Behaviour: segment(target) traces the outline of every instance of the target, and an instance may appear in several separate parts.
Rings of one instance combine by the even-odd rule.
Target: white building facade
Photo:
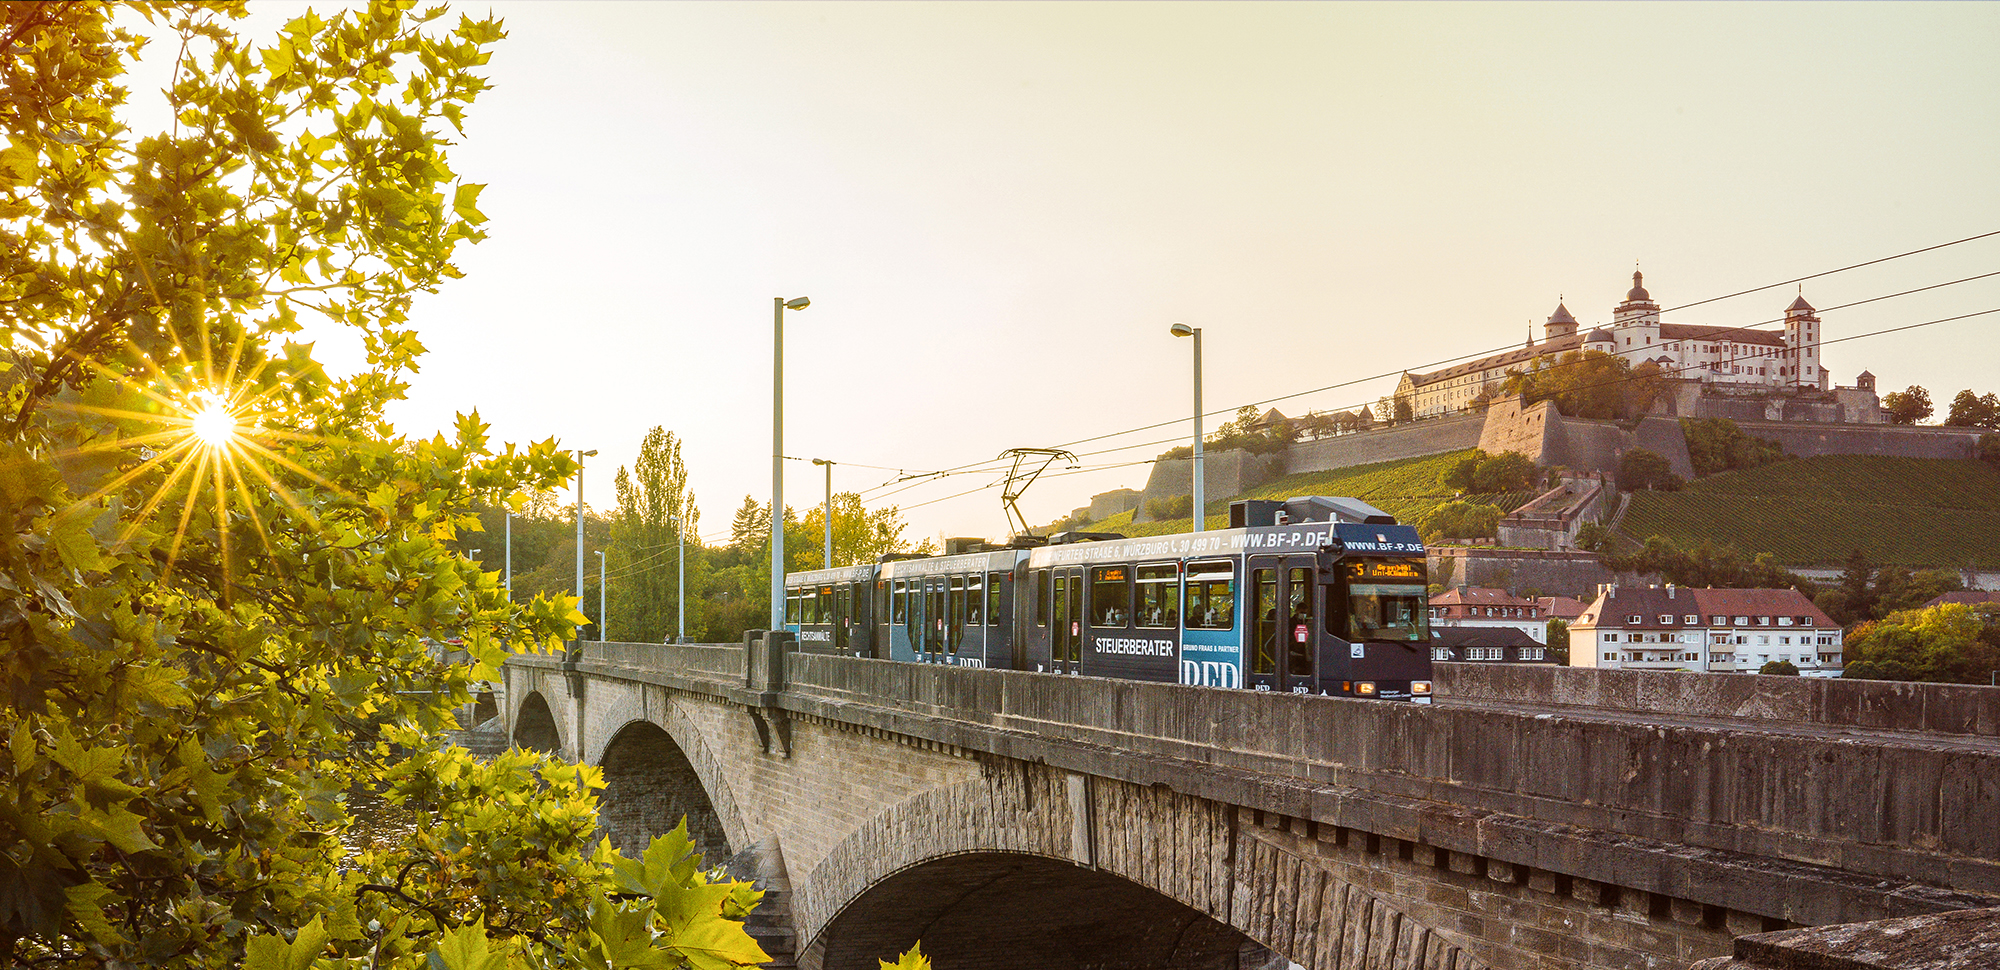
[[[1789,589],[1682,589],[1671,585],[1641,588],[1606,585],[1570,629],[1570,665],[1614,669],[1669,670],[1755,673],[1768,662],[1789,661],[1804,674],[1829,676],[1843,665],[1842,628],[1798,591]]]
[[[1658,306],[1643,285],[1643,275],[1636,271],[1627,298],[1614,309],[1613,324],[1580,333],[1578,320],[1560,303],[1545,325],[1545,340],[1538,344],[1531,337],[1522,348],[1426,374],[1404,373],[1395,392],[1396,400],[1408,400],[1413,417],[1432,417],[1472,408],[1480,399],[1498,396],[1510,371],[1530,372],[1538,359],[1578,350],[1597,351],[1622,357],[1635,367],[1648,361],[1659,366],[1666,377],[1703,383],[1747,387],[1830,389],[1831,383],[1820,357],[1821,325],[1813,307],[1799,295],[1785,311],[1783,331],[1662,323]]]

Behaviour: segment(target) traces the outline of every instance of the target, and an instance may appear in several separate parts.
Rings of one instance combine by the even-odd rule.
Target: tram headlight
[[[1412,681],[1412,695],[1427,695],[1431,694],[1433,690],[1432,683],[1428,681]]]
[[[1377,692],[1377,685],[1373,682],[1363,681],[1356,684],[1357,693],[1364,697],[1369,696],[1376,696]]]

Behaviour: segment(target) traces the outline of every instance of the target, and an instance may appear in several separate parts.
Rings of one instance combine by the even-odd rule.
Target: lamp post
[[[511,522],[512,514],[510,509],[504,512],[504,531],[505,535],[504,554],[504,587],[508,598],[511,604]]]
[[[684,518],[677,516],[676,527],[678,550],[677,615],[677,642],[686,643],[685,622],[685,545]]]
[[[578,466],[575,493],[576,539],[576,566],[575,589],[580,602],[584,591],[584,511],[583,488],[583,459],[597,454],[597,450],[581,451],[576,451]]]
[[[831,498],[831,473],[834,462],[822,459],[812,459],[812,464],[825,466],[825,503],[823,507],[824,527],[824,566],[831,569],[834,565],[833,550],[833,524]]]
[[[1202,422],[1202,368],[1201,329],[1177,322],[1169,330],[1175,337],[1193,337],[1193,367],[1194,431],[1192,459],[1192,532],[1205,531],[1205,494]]]
[[[604,550],[594,550],[600,564],[600,608],[598,622],[600,633],[600,642],[605,642],[607,633],[606,596],[606,559]]]
[[[806,296],[789,300],[774,296],[774,345],[772,485],[772,499],[770,513],[771,543],[770,609],[771,614],[770,631],[782,630],[785,619],[784,554],[783,453],[783,327],[785,309],[802,310],[811,304]]]

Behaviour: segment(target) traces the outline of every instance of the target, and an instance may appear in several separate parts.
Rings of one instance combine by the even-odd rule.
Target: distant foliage
[[[1691,548],[1680,547],[1670,540],[1657,535],[1650,537],[1636,552],[1608,557],[1605,564],[1614,571],[1659,575],[1667,582],[1689,587],[1744,588],[1792,588],[1811,596],[1816,590],[1812,582],[1776,565],[1769,554],[1761,553],[1749,558],[1733,546],[1721,545],[1705,540]]]
[[[1851,553],[1838,583],[1815,596],[1815,603],[1833,619],[1845,626],[1872,619],[1881,619],[1892,613],[1918,608],[1939,595],[1965,589],[1963,579],[1956,570],[1944,568],[1913,571],[1900,565],[1873,566],[1861,549]]]
[[[1522,453],[1512,451],[1493,456],[1476,448],[1472,453],[1451,464],[1439,477],[1439,483],[1446,488],[1469,494],[1488,494],[1523,491],[1534,488],[1539,477],[1536,464]]]
[[[1558,665],[1568,665],[1571,642],[1569,626],[1565,620],[1558,618],[1550,618],[1547,627],[1548,647]]]
[[[1767,662],[1759,669],[1758,673],[1764,675],[1799,676],[1799,668],[1792,662],[1788,660],[1776,660]]]
[[[1695,475],[1702,477],[1725,471],[1751,469],[1789,458],[1778,442],[1747,435],[1733,420],[1682,418],[1681,424]]]
[[[1989,435],[1981,435],[1977,442],[1975,454],[1978,460],[2000,467],[2000,435]]]
[[[1976,608],[1963,604],[1944,604],[1934,607],[1896,612],[1880,620],[1863,624],[1845,639],[1846,678],[1972,684],[1988,684],[1993,670],[2000,670],[2000,614],[1991,607]]]
[[[1589,552],[1602,553],[1607,551],[1615,544],[1615,533],[1603,524],[1596,522],[1587,522],[1580,527],[1576,539],[1577,548]]]
[[[1418,531],[1427,543],[1493,537],[1497,535],[1497,523],[1503,512],[1495,506],[1463,501],[1451,501],[1438,506],[1426,513],[1417,523]]]
[[[1146,500],[1145,507],[1148,517],[1156,521],[1162,521],[1180,519],[1192,519],[1192,495],[1180,495],[1154,498]]]
[[[1666,376],[1656,364],[1648,362],[1634,366],[1621,356],[1591,350],[1538,358],[1528,372],[1512,371],[1502,386],[1503,394],[1522,394],[1530,404],[1552,399],[1563,414],[1574,417],[1606,419],[1634,418],[1646,413],[1666,391]]]
[[[2000,397],[1991,392],[1976,396],[1971,389],[1959,391],[1951,403],[1949,414],[1943,423],[1947,426],[1982,428],[2000,430]]]
[[[1617,473],[1618,484],[1623,491],[1676,491],[1685,483],[1672,472],[1670,465],[1665,457],[1646,449],[1634,448],[1625,452],[1620,458]]]
[[[1902,425],[1914,425],[1932,416],[1934,408],[1928,391],[1924,387],[1912,385],[1902,392],[1890,392],[1883,397],[1881,403],[1885,415],[1891,423]]]

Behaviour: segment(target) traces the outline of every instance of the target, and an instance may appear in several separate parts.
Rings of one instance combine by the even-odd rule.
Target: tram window
[[[1051,600],[1051,573],[1047,570],[1043,570],[1037,576],[1034,609],[1035,621],[1037,625],[1044,626],[1048,625]]]
[[[983,575],[975,574],[966,580],[966,599],[965,622],[967,626],[983,626],[982,611],[985,599],[983,589]]]
[[[1091,615],[1093,625],[1115,627],[1125,626],[1130,618],[1131,606],[1128,580],[1131,568],[1124,565],[1094,567],[1091,571]]]
[[[1177,589],[1178,571],[1174,564],[1138,565],[1136,572],[1136,601],[1135,611],[1136,625],[1141,627],[1172,628],[1179,626],[1179,615]]]
[[[878,581],[875,585],[875,603],[871,623],[882,623],[890,614],[889,602],[890,596],[888,583]]]
[[[1288,645],[1288,675],[1295,677],[1310,676],[1313,672],[1313,656],[1311,580],[1311,571],[1304,568],[1288,569],[1289,591],[1288,596],[1290,614],[1285,633]]]
[[[1000,622],[1001,608],[1001,573],[988,573],[987,578],[987,603],[986,616],[988,625],[996,625]]]
[[[1067,576],[1053,578],[1053,590],[1052,603],[1054,614],[1053,619],[1057,627],[1066,630],[1066,625],[1069,619],[1067,594],[1069,580]]]
[[[1233,629],[1235,624],[1234,563],[1227,561],[1189,562],[1184,615],[1187,627],[1195,629]]]
[[[949,580],[949,593],[947,643],[953,651],[957,649],[965,622],[966,614],[966,600],[965,579],[954,577]]]
[[[1428,638],[1425,588],[1419,585],[1354,583],[1349,586],[1350,640],[1367,640],[1423,641]]]
[[[1279,614],[1277,571],[1273,569],[1257,569],[1252,572],[1252,614],[1254,621],[1251,673],[1269,675],[1276,671],[1277,642],[1285,627]]]
[[[790,624],[796,624],[800,622],[801,608],[801,599],[799,591],[790,591],[786,599],[786,621]]]
[[[905,581],[895,581],[893,591],[892,624],[902,624],[906,622],[907,608],[907,586]]]
[[[836,611],[836,599],[834,587],[821,587],[818,593],[819,614],[817,622],[828,624],[837,622]]]

